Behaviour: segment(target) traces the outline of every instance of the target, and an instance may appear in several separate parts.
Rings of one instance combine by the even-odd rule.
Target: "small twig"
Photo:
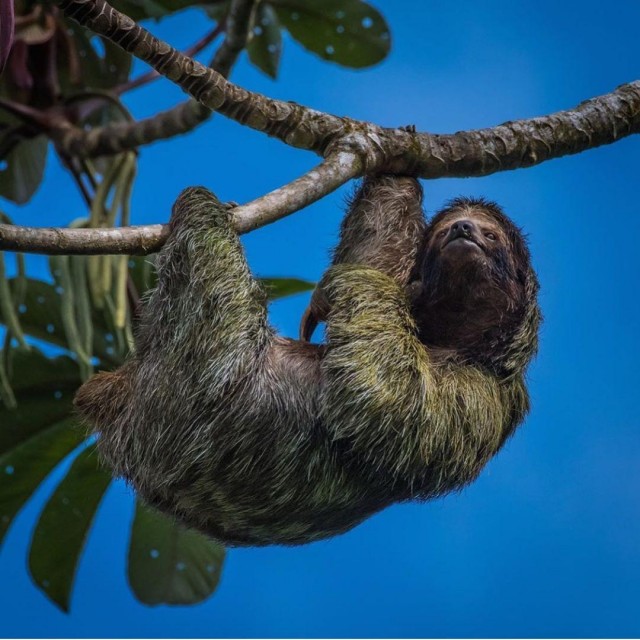
[[[24,104],[18,103],[5,98],[0,98],[0,109],[9,113],[28,125],[39,131],[46,132],[55,126],[60,124],[60,116],[52,116],[51,112],[39,110]]]

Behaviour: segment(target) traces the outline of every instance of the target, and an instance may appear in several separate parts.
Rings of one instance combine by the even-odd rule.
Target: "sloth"
[[[529,405],[524,373],[535,352],[540,315],[537,302],[538,284],[523,235],[495,204],[482,200],[456,199],[426,225],[420,184],[411,177],[385,175],[367,178],[350,204],[330,267],[319,284],[303,321],[301,341],[278,336],[268,322],[265,291],[249,270],[228,208],[203,187],[184,190],[173,207],[170,238],[158,256],[158,283],[145,304],[137,330],[135,352],[118,371],[98,373],[79,389],[75,406],[99,435],[99,453],[116,475],[124,477],[149,505],[227,545],[301,544],[343,533],[392,503],[433,498],[460,489],[472,481],[523,420]],[[326,321],[325,344],[307,342],[316,323]]]

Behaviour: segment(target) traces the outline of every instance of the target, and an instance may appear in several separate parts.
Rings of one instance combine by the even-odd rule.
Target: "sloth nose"
[[[453,237],[468,236],[472,235],[476,228],[474,222],[468,219],[463,219],[455,222],[451,225],[450,233]]]

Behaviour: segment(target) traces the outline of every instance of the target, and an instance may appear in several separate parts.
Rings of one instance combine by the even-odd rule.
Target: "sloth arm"
[[[251,275],[238,237],[231,225],[231,214],[213,194],[202,188],[186,189],[175,203],[171,221],[172,233],[157,259],[158,284],[145,304],[136,334],[136,351],[118,371],[98,374],[81,387],[76,397],[76,406],[100,434],[100,451],[118,475],[128,477],[144,494],[169,493],[187,477],[196,477],[221,460],[225,452],[237,452],[239,447],[257,458],[287,434],[293,434],[300,423],[311,422],[319,368],[317,352],[310,344],[299,348],[276,336],[267,320],[266,297],[262,285]],[[309,383],[315,375],[315,386]]]
[[[405,292],[393,279],[376,269],[347,264],[331,267],[321,284],[331,308],[327,323],[327,352],[322,361],[323,390],[321,400],[321,418],[334,439],[371,480],[407,487],[407,497],[430,497],[461,486],[474,479],[486,461],[500,446],[511,415],[498,378],[475,367],[435,359],[418,339]]]
[[[408,176],[380,175],[366,178],[349,203],[347,212],[341,225],[339,243],[333,252],[332,265],[343,264],[359,264],[374,268],[385,273],[402,285],[407,285],[413,273],[426,229],[426,223],[422,209],[422,188],[416,179]],[[317,287],[313,294],[310,304],[302,319],[300,333],[302,339],[309,340],[317,324],[325,320],[329,311],[328,304],[321,287]]]

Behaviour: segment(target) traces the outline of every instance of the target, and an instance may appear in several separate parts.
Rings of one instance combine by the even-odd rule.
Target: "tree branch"
[[[212,110],[193,99],[189,99],[167,110],[148,118],[133,122],[122,122],[94,128],[88,131],[68,126],[58,129],[54,134],[56,145],[62,152],[74,157],[94,157],[104,155],[112,155],[160,140],[187,133],[206,121],[213,114]],[[228,75],[239,54],[246,45],[250,18],[255,0],[232,0],[225,23],[226,35],[210,65],[222,75]]]
[[[589,100],[573,110],[538,118],[509,123],[494,128],[444,135],[426,133],[414,134],[396,129],[385,129],[372,124],[322,113],[294,103],[275,100],[250,92],[227,81],[216,72],[185,56],[167,44],[159,40],[102,0],[58,0],[68,15],[142,59],[205,105],[241,123],[280,139],[290,145],[311,150],[323,155],[340,147],[360,154],[367,171],[385,170],[416,175],[425,178],[486,175],[496,171],[530,166],[546,160],[605,144],[640,130],[640,81],[623,85],[612,93]]]
[[[448,134],[416,133],[401,129],[386,129],[373,124],[325,114],[295,104],[275,100],[247,91],[228,82],[219,74],[190,59],[156,38],[101,0],[58,0],[70,16],[148,62],[158,71],[181,86],[205,104],[242,123],[277,137],[289,144],[327,155],[327,160],[309,174],[235,211],[238,232],[246,232],[279,219],[322,197],[350,179],[363,174],[384,171],[426,178],[483,176],[499,171],[531,166],[555,158],[603,145],[640,131],[640,80],[620,86],[614,92],[588,100],[575,108],[546,116],[506,123],[492,128]],[[162,226],[83,230],[21,228],[0,225],[0,249],[52,253],[147,253],[157,250],[166,239],[167,229]],[[225,60],[233,59],[246,41],[228,38],[219,52],[218,64],[223,68]],[[238,7],[248,0],[236,0]]]
[[[412,170],[420,176],[429,178],[482,176],[501,171],[533,166],[548,160],[582,152],[640,132],[640,80],[619,86],[614,92],[587,100],[571,110],[561,111],[545,116],[505,123],[496,127],[444,135],[423,133],[414,135],[413,143],[408,148],[402,143],[396,163],[404,171]]]
[[[253,93],[229,82],[218,72],[186,56],[166,43],[160,40],[103,0],[56,0],[67,15],[98,34],[102,35],[148,64],[161,74],[169,79],[203,105],[241,123],[280,139],[292,146],[312,150],[323,155],[334,134],[343,132],[349,120],[315,111],[294,103],[271,99],[257,93]],[[71,151],[71,143],[62,131],[61,143]],[[158,127],[157,121],[153,126]]]
[[[169,225],[154,225],[88,229],[70,228],[37,228],[0,224],[0,249],[30,253],[42,253],[50,255],[64,255],[81,254],[85,255],[108,254],[144,255],[158,251],[169,236]],[[357,156],[347,153],[336,153],[309,172],[285,186],[234,210],[234,226],[239,233],[245,233],[269,224],[322,198],[361,173],[362,166]]]
[[[411,133],[400,129],[384,129],[377,137],[355,132],[336,145],[336,152],[309,174],[237,210],[238,230],[244,232],[260,227],[296,211],[329,193],[352,178],[369,172],[382,170],[428,178],[455,176],[466,177],[487,175],[494,172],[532,166],[550,159],[572,154],[615,141],[640,130],[640,80],[620,87],[613,92],[584,102],[574,109],[536,118],[506,123],[496,127],[447,135]],[[95,230],[39,229],[0,225],[0,249],[52,254],[101,253],[145,254],[158,250],[166,238],[167,230],[161,225]]]

